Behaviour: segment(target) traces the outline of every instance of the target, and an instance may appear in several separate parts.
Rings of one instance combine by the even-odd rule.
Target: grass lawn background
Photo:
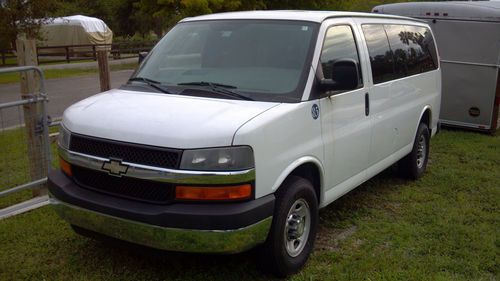
[[[499,211],[500,195],[500,135],[492,136],[472,132],[452,131],[445,130],[431,141],[430,161],[427,172],[421,180],[414,182],[399,178],[394,168],[390,168],[327,207],[320,212],[320,230],[317,238],[315,250],[305,268],[288,280],[498,280],[500,265],[500,215]],[[273,278],[261,272],[257,266],[258,250],[236,255],[223,256],[154,252],[120,247],[78,236],[47,206],[31,212],[0,221],[0,280],[230,280],[269,280]]]

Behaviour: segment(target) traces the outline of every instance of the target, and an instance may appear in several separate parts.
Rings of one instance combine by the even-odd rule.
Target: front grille
[[[118,177],[112,176],[106,173],[93,170],[77,166],[72,166],[73,177],[76,183],[81,187],[119,197],[156,204],[166,204],[171,202],[175,197],[175,186],[172,184],[126,177]]]
[[[180,150],[143,145],[116,141],[85,136],[81,135],[73,134],[70,141],[70,150],[72,151],[104,158],[115,158],[127,162],[151,166],[174,169],[178,168],[182,151]]]

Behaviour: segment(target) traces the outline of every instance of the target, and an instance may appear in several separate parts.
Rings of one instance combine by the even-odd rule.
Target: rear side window
[[[414,65],[417,65],[420,70],[420,72],[424,72],[432,70],[437,69],[438,65],[436,49],[435,43],[430,30],[424,27],[412,26],[405,26],[406,33],[408,38],[410,54]]]
[[[365,38],[367,44],[370,57],[370,61],[372,70],[373,80],[375,84],[385,82],[394,79],[395,77],[394,73],[393,56],[383,25],[363,25],[362,27]]]
[[[351,27],[347,25],[331,26],[327,31],[320,59],[323,76],[329,78],[332,76],[332,69],[335,62],[342,59],[352,59],[357,63],[358,69],[358,78],[359,76],[358,86],[363,86],[358,52],[354,35]]]
[[[396,78],[400,78],[418,73],[413,70],[414,65],[410,65],[410,60],[409,39],[404,26],[400,25],[385,25],[384,27],[389,41],[389,45],[392,51],[393,55],[394,69]]]
[[[387,34],[390,46],[393,52],[395,73],[396,77],[400,78],[417,74],[432,70],[437,68],[437,64],[432,57],[430,49],[432,46],[435,55],[435,50],[431,33],[426,28],[422,27],[404,25],[384,25]]]
[[[375,84],[409,76],[437,69],[438,64],[436,50],[431,32],[427,28],[407,25],[363,25],[363,30],[366,40],[370,56],[373,78]],[[382,54],[385,50],[383,59]],[[391,69],[388,65],[391,64]]]

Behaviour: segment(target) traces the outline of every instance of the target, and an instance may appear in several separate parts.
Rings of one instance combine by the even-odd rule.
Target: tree
[[[82,15],[96,17],[105,21],[108,25],[112,25],[116,17],[116,10],[121,7],[124,1],[118,0],[108,0],[104,1],[98,0],[52,0],[56,2],[55,9],[49,13],[50,16],[55,17],[61,17],[75,15]]]
[[[55,0],[46,0],[42,1],[36,0],[0,0],[0,48],[15,48],[15,41],[21,34],[27,38],[36,39],[40,36],[39,32],[42,24],[49,20],[48,15],[49,11],[53,10],[55,6]]]
[[[119,35],[132,36],[136,33],[137,29],[135,28],[141,24],[135,20],[134,14],[136,10],[134,7],[134,2],[137,0],[115,0],[113,7],[114,15],[110,23],[111,28],[115,34]]]
[[[163,29],[167,27],[178,17],[180,8],[180,0],[139,0],[133,4],[136,12],[134,14],[133,18],[135,23],[137,23],[136,27],[137,31],[144,35],[152,29],[159,38],[163,35]]]
[[[346,1],[334,0],[277,0],[273,1],[273,0],[266,1],[266,9],[302,9],[306,10],[339,9],[342,2]]]
[[[145,30],[153,30],[161,38],[163,31],[167,30],[177,23],[181,18],[219,12],[242,10],[262,9],[266,7],[265,0],[180,0],[138,0],[134,5],[136,12],[134,16],[137,27],[143,34]]]
[[[372,8],[379,5],[392,3],[403,2],[417,2],[414,0],[348,0],[346,1],[342,1],[343,3],[342,9],[348,10],[351,11],[370,12]]]

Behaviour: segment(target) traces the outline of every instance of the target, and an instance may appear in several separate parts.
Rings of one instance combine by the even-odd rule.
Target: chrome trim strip
[[[50,202],[52,206],[59,216],[69,223],[76,226],[122,240],[142,245],[164,250],[203,253],[235,253],[242,252],[265,242],[271,226],[272,216],[254,224],[243,228],[231,230],[198,230],[161,227],[115,217],[92,211],[68,204],[51,197]]]
[[[441,124],[446,125],[458,126],[469,127],[479,129],[485,129],[487,130],[491,128],[491,127],[492,126],[478,123],[472,123],[462,122],[450,120],[440,119]],[[482,126],[483,128],[480,127]]]
[[[121,162],[129,167],[125,176],[155,181],[179,184],[201,184],[205,185],[216,184],[234,184],[248,182],[255,180],[255,169],[239,171],[218,172],[214,171],[200,171],[178,170],[155,167],[127,162]],[[98,171],[104,172],[102,169],[104,162],[108,162],[109,159],[70,151],[58,146],[59,155],[66,161],[74,165],[80,166]]]

